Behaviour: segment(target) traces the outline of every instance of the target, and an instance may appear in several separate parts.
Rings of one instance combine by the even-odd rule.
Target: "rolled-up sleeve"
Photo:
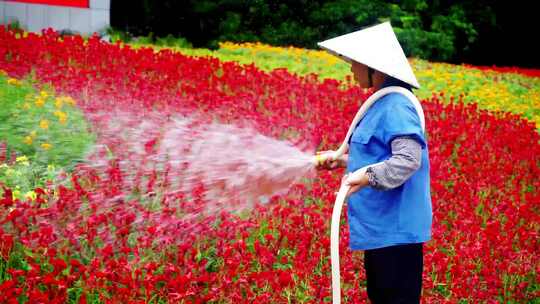
[[[368,167],[367,172],[370,186],[380,190],[387,190],[395,188],[401,185],[420,168],[421,164],[422,146],[414,137],[406,136],[395,137],[391,142],[391,146],[392,156],[387,160],[377,165]]]

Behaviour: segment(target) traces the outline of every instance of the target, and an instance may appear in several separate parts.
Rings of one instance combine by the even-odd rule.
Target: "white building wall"
[[[24,26],[27,30],[34,32],[38,32],[42,29],[46,27],[47,21],[47,6],[43,5],[33,5],[27,7],[27,16],[31,16],[31,18],[27,18],[26,23]]]
[[[38,32],[46,28],[52,28],[58,31],[65,30],[75,31],[81,34],[89,35],[95,32],[103,32],[110,24],[110,0],[90,0],[89,3],[90,8],[85,8],[62,6],[48,5],[16,2],[0,0],[0,24],[5,24],[13,22],[17,20],[22,27],[29,31]]]

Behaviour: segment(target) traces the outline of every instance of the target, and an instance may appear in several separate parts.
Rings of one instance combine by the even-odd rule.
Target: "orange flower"
[[[44,150],[49,150],[52,146],[51,144],[47,143],[42,143],[41,146]]]
[[[37,107],[42,107],[45,103],[45,99],[40,96],[41,97],[36,97],[35,103]]]

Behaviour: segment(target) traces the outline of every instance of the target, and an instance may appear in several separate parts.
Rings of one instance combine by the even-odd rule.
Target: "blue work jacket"
[[[350,235],[350,246],[352,250],[365,250],[386,247],[394,245],[427,242],[431,237],[432,211],[430,187],[428,147],[425,135],[422,129],[419,117],[412,102],[403,95],[398,93],[391,93],[382,97],[371,106],[364,117],[357,125],[349,141],[349,155],[347,167],[347,172],[353,172],[363,167],[389,159],[391,155],[391,143],[394,138],[402,136],[408,136],[413,138],[422,145],[421,167],[402,185],[390,190],[378,190],[372,187],[368,186],[354,193],[349,197],[347,207]],[[391,78],[385,82],[383,86],[400,85],[410,90],[410,86]]]

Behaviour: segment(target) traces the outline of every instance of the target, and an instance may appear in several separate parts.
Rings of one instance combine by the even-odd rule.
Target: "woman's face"
[[[351,71],[353,74],[354,80],[363,88],[369,88],[370,86],[368,72],[368,67],[365,65],[353,61],[351,67]]]

